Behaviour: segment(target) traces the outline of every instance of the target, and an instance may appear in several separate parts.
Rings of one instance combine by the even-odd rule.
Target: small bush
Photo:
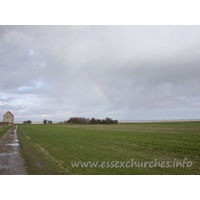
[[[28,121],[23,121],[23,124],[32,124],[32,121],[30,120],[26,120]]]
[[[54,123],[50,120],[48,120],[44,119],[43,122],[43,124],[52,124]]]

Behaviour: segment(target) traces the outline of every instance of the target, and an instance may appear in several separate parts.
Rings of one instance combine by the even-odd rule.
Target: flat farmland
[[[167,174],[171,175],[182,174],[200,174],[200,122],[171,122],[167,123],[139,123],[125,124],[103,125],[82,125],[62,124],[42,125],[44,124],[19,125],[18,132],[18,137],[20,144],[22,154],[26,161],[27,169],[29,174],[46,174],[93,175],[99,174],[112,175],[118,174],[125,175],[130,175]]]

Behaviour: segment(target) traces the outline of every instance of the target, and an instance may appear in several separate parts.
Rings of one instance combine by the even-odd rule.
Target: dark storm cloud
[[[120,119],[146,119],[183,118],[198,118],[200,112],[199,105],[200,94],[199,90],[200,84],[200,26],[194,26],[0,26],[0,69],[1,73],[0,84],[0,95],[2,112],[9,110],[14,105],[16,114],[22,119],[24,115],[38,119],[42,119],[46,116],[52,119],[61,120],[72,116],[97,117],[104,117],[108,116]],[[101,89],[101,94],[95,90],[95,85]],[[11,103],[10,98],[16,99]],[[109,101],[110,105],[106,102],[105,97]],[[5,108],[5,100],[7,103]]]

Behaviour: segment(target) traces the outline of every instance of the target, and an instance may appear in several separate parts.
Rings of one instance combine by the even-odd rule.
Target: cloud
[[[8,110],[14,110],[16,119],[21,120],[28,118],[32,120],[41,120],[46,116],[52,120],[65,120],[72,116],[95,117],[103,118],[108,116],[114,118],[123,120],[134,119],[198,118],[199,114],[200,84],[200,26],[195,26],[0,26],[0,69],[1,73],[0,84],[0,97],[1,115]],[[98,85],[102,93],[96,91],[94,85]],[[106,102],[105,98],[109,101],[110,105]]]

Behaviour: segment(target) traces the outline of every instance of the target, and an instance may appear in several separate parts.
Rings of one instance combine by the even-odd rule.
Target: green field
[[[1,137],[1,136],[5,134],[13,125],[8,126],[4,127],[0,126],[0,139]]]
[[[22,155],[24,156],[29,174],[118,174],[131,175],[138,174],[200,174],[200,122],[174,122],[172,123],[142,123],[126,124],[104,125],[74,125],[68,124],[42,125],[19,125],[18,132],[18,136],[20,143]],[[71,162],[79,162],[99,162],[97,167],[81,167],[79,163],[79,167],[72,167]],[[182,165],[176,166],[179,161]],[[184,158],[186,162],[183,167]]]

